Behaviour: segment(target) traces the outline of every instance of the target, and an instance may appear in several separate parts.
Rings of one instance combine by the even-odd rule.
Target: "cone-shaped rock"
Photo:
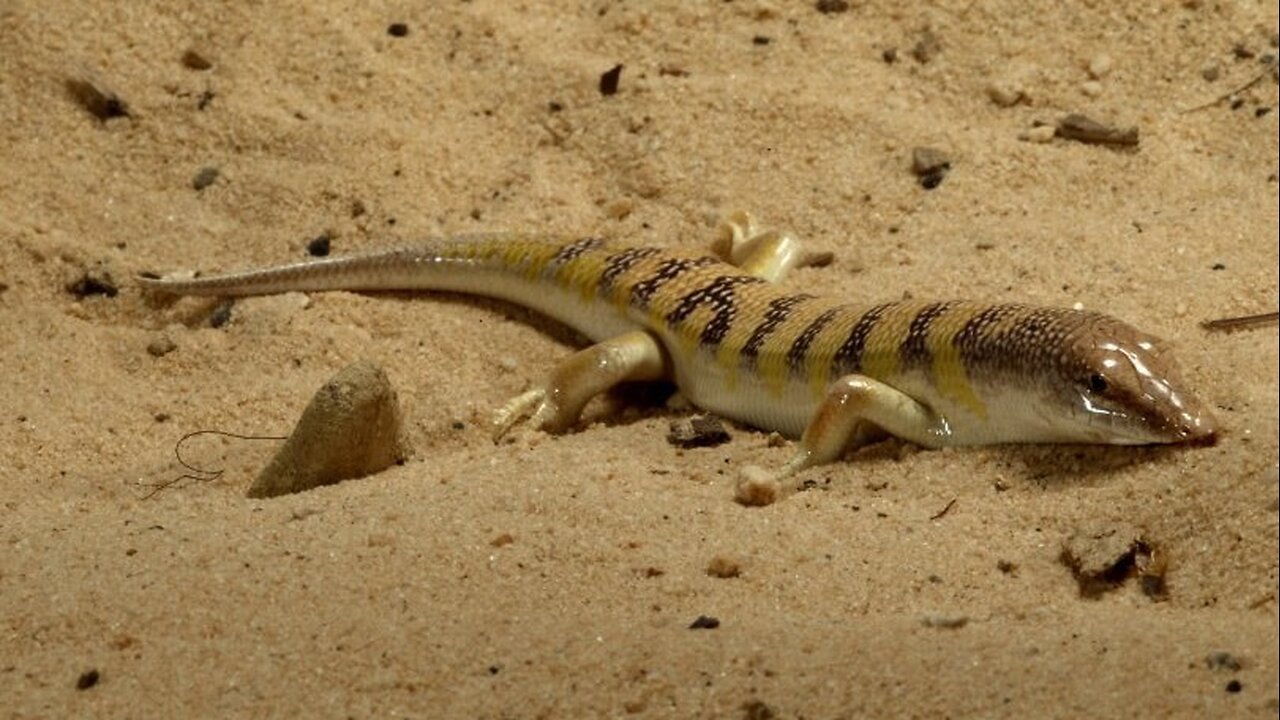
[[[271,497],[298,492],[347,479],[370,475],[406,458],[410,451],[402,433],[402,418],[396,394],[382,368],[368,361],[359,361],[345,368],[327,382],[312,399],[288,439],[266,468],[259,475],[246,495],[253,498]]]

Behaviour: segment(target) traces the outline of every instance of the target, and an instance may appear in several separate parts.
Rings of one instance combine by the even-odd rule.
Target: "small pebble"
[[[77,279],[67,284],[66,290],[78,298],[83,298],[93,295],[100,295],[110,298],[116,297],[118,293],[118,287],[110,273],[101,267],[95,267],[86,271]]]
[[[925,627],[945,629],[958,629],[962,628],[968,624],[969,620],[968,616],[950,616],[934,614],[930,614],[922,618],[922,623]]]
[[[755,465],[748,465],[741,468],[740,475],[735,490],[735,501],[742,505],[750,507],[761,507],[770,505],[780,499],[782,492],[781,484],[765,469]]]
[[[131,112],[127,103],[113,90],[94,74],[88,73],[80,77],[67,80],[65,84],[67,90],[77,102],[95,117],[103,121],[115,118],[131,116]]]
[[[720,625],[720,621],[715,617],[700,615],[690,624],[689,629],[717,629]]]
[[[1092,57],[1087,66],[1087,71],[1093,79],[1100,79],[1109,74],[1113,67],[1113,61],[1111,57],[1105,53],[1101,53]]]
[[[1018,139],[1024,141],[1042,144],[1051,142],[1054,138],[1056,134],[1056,129],[1050,125],[1041,125],[1024,130],[1018,134]]]
[[[1099,97],[1103,92],[1103,85],[1096,81],[1087,81],[1081,84],[1080,89],[1083,94],[1089,97],[1094,98]]]
[[[215,307],[209,318],[209,323],[212,328],[219,328],[224,326],[232,320],[235,299],[227,299]]]
[[[1015,84],[1007,81],[993,81],[986,89],[988,97],[997,105],[1001,107],[1011,107],[1025,100],[1026,96],[1025,92]]]
[[[76,682],[75,688],[81,691],[89,689],[95,686],[100,681],[100,672],[96,669],[90,669],[79,675]]]
[[[149,342],[146,349],[149,354],[155,357],[161,357],[175,350],[177,347],[176,343],[167,335],[160,335]]]
[[[400,38],[407,36],[409,29],[406,23],[400,22],[393,22],[387,28],[387,32],[389,36]]]
[[[706,569],[706,574],[712,577],[723,579],[727,579],[739,577],[741,573],[741,568],[739,563],[735,560],[722,556],[716,556],[711,559]]]
[[[707,415],[699,415],[691,418],[684,418],[671,421],[667,438],[669,443],[681,448],[713,447],[729,441],[731,437],[718,417]]]
[[[212,68],[213,63],[202,54],[194,49],[188,49],[182,54],[181,61],[184,66],[190,69],[204,71]]]
[[[327,231],[309,241],[306,248],[308,255],[315,257],[324,257],[329,255],[331,248],[331,243],[332,237]]]
[[[618,64],[609,70],[601,74],[599,81],[599,92],[604,96],[611,96],[617,93],[619,87],[621,74],[624,66],[622,64]]]
[[[1219,63],[1214,60],[1210,60],[1201,67],[1200,73],[1203,79],[1209,82],[1214,82],[1218,80],[1220,76],[1221,70]]]
[[[211,185],[218,179],[220,172],[217,167],[206,166],[199,169],[193,178],[192,185],[195,190],[200,191]]]
[[[843,13],[849,10],[849,3],[845,0],[817,0],[815,7],[820,13],[827,14]]]

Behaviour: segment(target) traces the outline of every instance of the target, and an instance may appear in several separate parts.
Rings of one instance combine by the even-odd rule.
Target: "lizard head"
[[[1215,422],[1207,407],[1190,394],[1181,380],[1175,362],[1157,339],[1113,318],[1094,315],[1067,336],[1065,351],[1057,359],[1055,394],[1072,408],[1070,421],[1083,437],[1092,441],[1114,444],[1145,444],[1191,442],[1212,442],[1216,431]]]

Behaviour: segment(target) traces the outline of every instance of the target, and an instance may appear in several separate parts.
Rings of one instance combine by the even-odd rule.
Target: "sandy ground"
[[[812,2],[506,2],[242,3],[7,0],[0,8],[0,707],[6,717],[1101,717],[1274,717],[1277,713],[1277,329],[1211,334],[1199,321],[1277,308],[1277,91],[1263,56],[1275,53],[1275,2],[1088,3],[946,2],[930,8],[857,1],[845,12],[820,12]],[[732,501],[738,468],[783,463],[789,450],[744,426],[723,446],[681,452],[666,442],[667,423],[689,411],[625,398],[594,405],[576,433],[494,447],[482,424],[491,410],[549,370],[576,341],[551,323],[494,302],[410,295],[298,294],[242,301],[214,328],[215,301],[155,302],[130,280],[141,270],[226,269],[305,258],[308,242],[328,234],[336,254],[447,232],[538,228],[694,248],[711,242],[716,217],[743,208],[835,255],[832,266],[799,270],[788,283],[868,301],[909,295],[1003,299],[1103,309],[1169,339],[1191,384],[1216,407],[1224,436],[1215,448],[1004,447],[922,452],[892,441],[810,474],[816,488],[763,509]],[[193,461],[226,473],[148,496],[148,486],[178,477],[174,442],[195,429],[283,435],[324,380],[361,357],[385,366],[407,410],[414,458],[375,476],[269,501],[243,495],[275,444],[201,437],[186,447]],[[1141,539],[1165,572],[1163,596],[1137,576],[1086,598],[1060,554],[1073,533]],[[1141,131],[1136,149],[1049,139],[1035,127],[1074,112]],[[90,79],[123,100],[128,115],[98,120],[68,84]],[[911,173],[911,149],[924,145],[949,154],[951,171],[930,191]],[[600,93],[600,74],[622,63],[617,94]],[[700,615],[718,619],[716,629],[689,629]]]

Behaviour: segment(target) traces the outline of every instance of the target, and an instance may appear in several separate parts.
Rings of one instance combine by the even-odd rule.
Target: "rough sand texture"
[[[1277,329],[1210,335],[1198,321],[1277,307],[1277,91],[1259,58],[1275,52],[1275,2],[1088,3],[946,2],[930,8],[871,1],[825,15],[810,2],[502,2],[246,3],[11,0],[0,5],[0,710],[7,717],[1081,717],[1274,717],[1277,712]],[[795,273],[793,286],[869,300],[910,295],[1004,299],[1103,308],[1172,341],[1191,383],[1217,407],[1224,438],[1212,449],[992,448],[922,453],[892,442],[810,474],[817,488],[762,509],[731,501],[739,467],[783,463],[789,450],[744,427],[719,448],[678,451],[664,440],[669,420],[686,412],[624,398],[596,404],[577,433],[494,447],[482,426],[487,413],[564,358],[575,339],[548,323],[497,303],[404,295],[298,294],[237,302],[222,327],[210,327],[216,301],[155,302],[129,281],[140,270],[227,269],[303,258],[308,241],[327,233],[337,254],[444,232],[536,228],[698,248],[711,240],[715,217],[740,208],[796,233],[836,262]],[[205,437],[187,446],[193,462],[226,471],[215,480],[181,483],[144,500],[148,485],[179,477],[173,443],[194,429],[285,435],[319,385],[361,357],[384,365],[406,406],[415,458],[380,475],[273,500],[246,500],[244,491],[275,446]],[[1088,600],[1058,556],[1067,537],[1097,524],[1136,529],[1167,561],[1167,599],[1151,601],[1135,580]],[[1072,111],[1141,131],[1136,150],[1018,138]],[[89,71],[120,95],[131,116],[96,120],[67,88]],[[937,189],[924,190],[910,168],[916,146],[945,150],[953,167]],[[68,291],[86,273],[119,286],[115,297]],[[618,93],[602,97],[599,76],[623,63]],[[1262,73],[1237,99],[1185,113]],[[688,629],[700,615],[719,619],[717,629]]]

